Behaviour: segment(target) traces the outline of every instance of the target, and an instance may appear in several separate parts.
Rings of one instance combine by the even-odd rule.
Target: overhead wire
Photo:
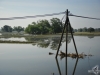
[[[100,20],[100,18],[96,18],[83,16],[73,15],[74,14],[68,16],[71,16],[83,18],[91,19]]]
[[[41,15],[29,16],[18,17],[14,17],[4,18],[0,18],[0,20],[9,20],[20,19],[33,18],[42,17],[51,16],[63,14],[66,12],[59,12],[61,13],[57,13],[47,14]]]
[[[51,16],[64,14],[66,13],[66,11],[64,12],[55,13],[49,14],[39,15],[29,16],[17,17],[12,17],[4,18],[0,18],[0,20],[11,20],[20,19],[33,18],[42,17]],[[70,11],[68,16],[78,17],[83,18],[91,19],[100,20],[100,18],[96,18],[83,16],[76,15],[70,14]],[[62,17],[62,19],[63,19],[63,18]]]

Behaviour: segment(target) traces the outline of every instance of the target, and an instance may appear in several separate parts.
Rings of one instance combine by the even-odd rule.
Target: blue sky
[[[67,8],[72,14],[85,16],[94,17],[100,18],[100,0],[0,0],[0,17],[4,18],[4,17],[25,16],[41,15],[43,14],[56,13],[66,11]],[[96,28],[99,27],[100,29],[100,20],[94,20],[84,19],[73,17],[69,17],[73,28],[79,28],[88,27],[92,27]],[[0,27],[1,27],[6,24],[7,25],[9,25],[13,27],[14,26],[20,26],[25,27],[29,24],[34,21],[36,22],[38,20],[45,19],[49,20],[54,17],[58,17],[60,20],[63,16],[64,15],[59,15],[57,16],[47,17],[41,18],[25,19],[15,20],[9,21],[11,20],[5,21],[0,21]]]

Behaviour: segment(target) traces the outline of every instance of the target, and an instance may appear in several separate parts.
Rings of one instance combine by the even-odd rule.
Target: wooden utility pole
[[[66,72],[65,70],[66,74],[67,75],[67,58],[68,46],[68,28],[70,28],[71,35],[73,40],[73,42],[77,56],[78,58],[78,53],[77,49],[74,38],[72,29],[69,19],[68,15],[69,13],[68,9],[67,8],[66,15],[66,20],[63,28],[62,33],[58,47],[56,55],[55,59],[56,57],[57,59],[58,54],[61,44],[64,32],[64,31],[66,27],[66,52],[65,50],[66,54],[65,64],[66,66]]]
[[[66,15],[66,20],[63,28],[62,33],[58,47],[56,55],[56,59],[58,55],[58,54],[61,44],[64,32],[64,31],[66,27],[66,57],[67,55],[67,51],[68,45],[67,47],[68,34],[68,28],[70,28],[71,35],[73,40],[73,42],[77,56],[78,56],[78,52],[77,49],[74,38],[72,29],[69,19],[68,15],[69,13],[67,8]]]

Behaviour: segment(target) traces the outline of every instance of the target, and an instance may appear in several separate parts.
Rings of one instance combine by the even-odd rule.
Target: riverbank
[[[88,32],[75,32],[74,35],[83,36],[100,36],[100,32],[90,32],[92,33]]]
[[[15,36],[11,35],[7,36],[9,35],[3,36],[5,35],[0,35],[0,43],[20,43],[25,44],[36,43],[35,38],[37,40],[41,39],[54,38],[59,37],[60,38],[62,33],[57,33],[59,34],[53,34],[39,35],[29,35],[27,36],[17,35],[16,36],[14,35]],[[95,37],[96,36],[100,36],[100,33],[96,33],[82,32],[76,32],[78,33],[73,33],[75,37],[76,36],[85,36],[91,38]],[[14,38],[18,38],[18,39],[23,38],[26,40],[24,41],[25,40],[18,41],[20,40],[16,41],[14,39]],[[64,33],[64,37],[66,37],[66,33]],[[70,35],[71,36],[69,32],[69,37],[70,38],[71,38]],[[12,38],[14,40],[12,40],[8,38]],[[34,39],[34,41],[30,40],[33,39]],[[6,39],[8,40],[3,40]]]
[[[34,43],[36,42],[28,41],[5,41],[7,40],[3,41],[5,40],[0,40],[0,43],[15,43],[26,44]]]
[[[5,38],[8,37],[6,38],[15,37],[20,37],[18,38],[23,37],[34,37],[38,38],[47,37],[57,37],[61,36],[62,33],[59,33],[55,34],[48,34],[40,35],[42,34],[36,35],[0,35],[0,38]],[[75,36],[100,36],[100,32],[91,32],[93,33],[87,32],[76,32],[72,34]],[[66,34],[66,33],[64,33],[64,37]],[[71,35],[71,33],[69,33],[67,34]]]

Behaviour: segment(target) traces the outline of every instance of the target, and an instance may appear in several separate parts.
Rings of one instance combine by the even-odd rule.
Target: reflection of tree
[[[52,37],[52,41],[51,48],[53,50],[57,50],[59,44],[60,38],[61,37],[54,37],[53,39]],[[71,38],[72,37],[68,36],[68,40],[67,40],[69,44],[71,42]],[[66,40],[65,36],[62,41],[63,44]],[[62,44],[61,43],[61,45],[62,45]]]
[[[95,37],[93,36],[88,36],[88,38],[92,39],[93,38]]]
[[[48,47],[50,43],[49,38],[38,38],[30,37],[26,37],[28,38],[24,38],[28,41],[32,41],[37,43],[32,44],[33,46],[37,44],[38,47],[47,48]]]
[[[49,45],[52,50],[57,50],[59,44],[60,38],[61,37],[48,37],[50,38],[47,37],[43,38],[45,37],[41,38],[30,37],[26,37],[24,38],[28,41],[32,41],[36,43],[32,44],[33,46],[37,44],[38,47],[47,48]],[[68,43],[70,43],[71,39],[70,35],[68,38]],[[66,40],[65,36],[62,41],[63,44]]]
[[[28,41],[34,41],[32,42],[38,41],[41,39],[39,38],[30,37],[26,37],[24,38]]]
[[[67,42],[70,43],[71,41],[71,36],[68,36],[68,38]],[[67,41],[66,40],[66,37],[64,37],[62,41],[63,42]]]
[[[32,43],[33,46],[37,45],[35,44],[37,43]]]
[[[49,46],[50,42],[39,42],[41,43],[37,43],[37,46],[44,48],[47,48]]]
[[[54,37],[52,38],[51,49],[53,50],[57,50],[59,44],[60,38],[61,37]]]

